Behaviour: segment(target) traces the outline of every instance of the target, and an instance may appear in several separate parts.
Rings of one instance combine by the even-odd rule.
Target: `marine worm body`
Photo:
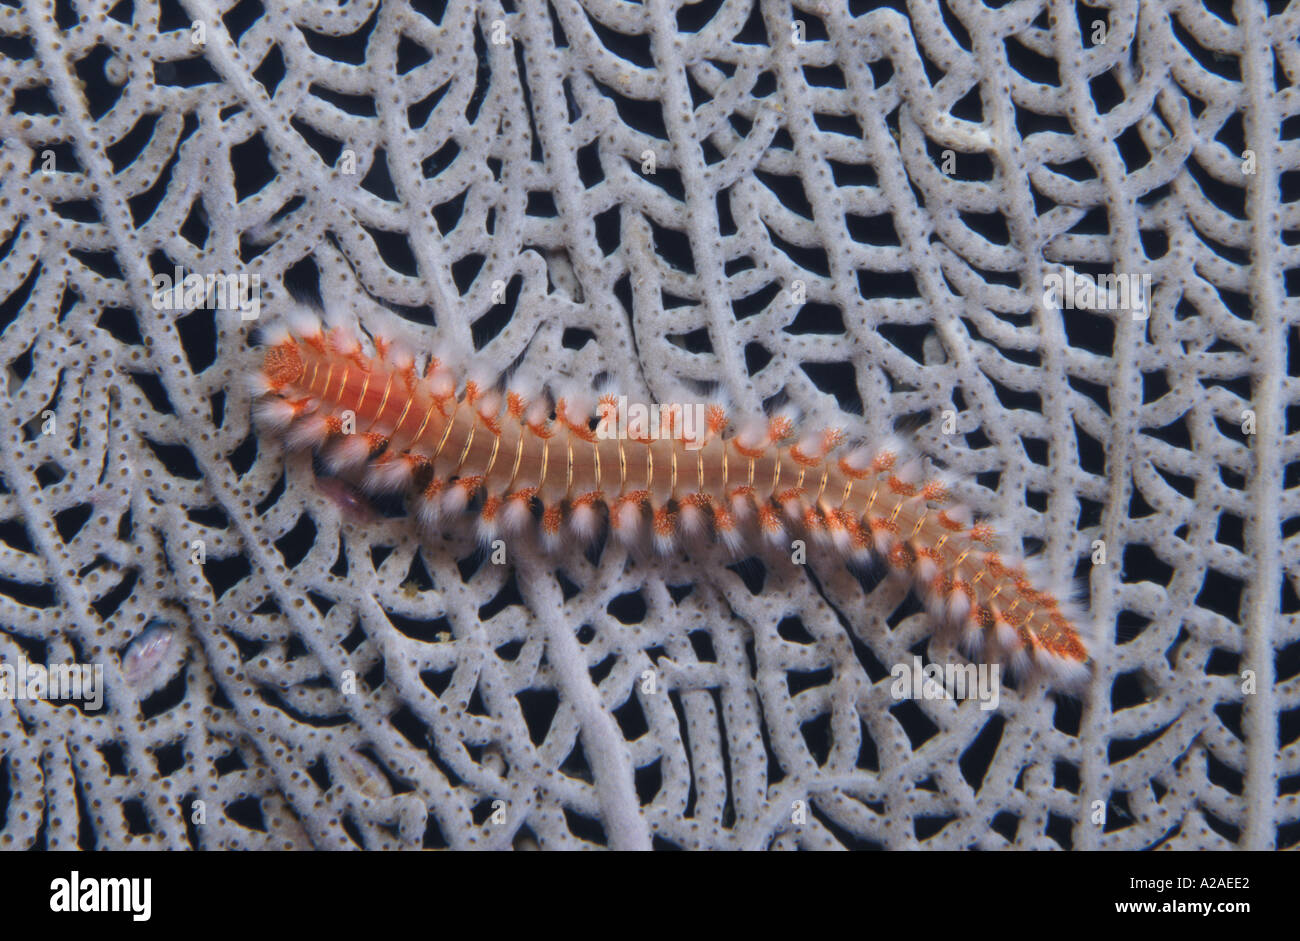
[[[555,550],[567,539],[590,540],[607,520],[614,536],[631,545],[649,538],[660,552],[669,552],[682,536],[711,531],[734,550],[757,534],[786,549],[793,535],[832,547],[855,561],[882,560],[891,569],[910,576],[935,620],[959,628],[964,645],[977,660],[1006,662],[1015,670],[1042,669],[1057,685],[1075,685],[1087,676],[1087,649],[1066,607],[1030,575],[1024,562],[1000,553],[994,528],[951,502],[947,487],[894,443],[845,451],[838,429],[799,433],[791,416],[780,414],[733,428],[725,407],[699,405],[701,421],[692,422],[682,408],[660,409],[661,422],[626,421],[610,395],[591,406],[563,397],[551,401],[456,378],[450,365],[432,357],[419,369],[414,356],[377,337],[366,343],[345,327],[324,328],[316,319],[304,317],[263,337],[265,357],[254,379],[259,425],[284,436],[290,447],[316,447],[334,472],[360,471],[370,492],[408,492],[421,522],[430,525],[474,505],[481,537],[491,540],[539,524],[543,546]]]

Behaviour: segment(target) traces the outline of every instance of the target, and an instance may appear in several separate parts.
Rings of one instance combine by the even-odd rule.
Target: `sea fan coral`
[[[0,454],[0,663],[46,681],[0,700],[0,847],[376,847],[1275,847],[1300,839],[1300,637],[1295,525],[1296,287],[1300,11],[1295,4],[1116,0],[1108,5],[917,0],[901,11],[858,2],[539,0],[460,2],[5,3],[0,8],[0,351],[6,393]],[[429,537],[381,497],[365,509],[329,468],[258,439],[245,377],[260,364],[256,328],[299,298],[405,331],[405,348],[427,355],[435,337],[520,387],[609,385],[647,403],[718,391],[742,414],[796,407],[808,422],[868,441],[909,433],[976,514],[1000,518],[1057,584],[1077,580],[1096,627],[1093,674],[1074,697],[1054,697],[1037,678],[1002,685],[996,711],[962,699],[894,692],[899,671],[968,663],[901,583],[850,572],[829,554],[762,551],[741,560],[708,543],[645,564],[613,541],[555,560],[519,552],[497,561],[470,530]],[[101,668],[103,708],[72,695]]]

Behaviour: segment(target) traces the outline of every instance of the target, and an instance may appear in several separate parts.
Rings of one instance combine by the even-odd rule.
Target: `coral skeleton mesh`
[[[1300,4],[915,0],[886,7],[845,0],[487,0],[481,3],[0,0],[0,381],[0,663],[102,665],[103,701],[0,696],[0,848],[580,848],[1266,848],[1300,841],[1300,639],[1294,462],[1300,249]],[[896,696],[895,667],[968,662],[904,583],[809,544],[806,555],[701,543],[661,559],[606,544],[545,555],[511,541],[504,565],[480,548],[471,518],[424,533],[400,503],[372,502],[254,424],[247,378],[260,361],[256,332],[301,298],[426,351],[441,343],[520,383],[612,387],[651,403],[719,388],[742,413],[792,404],[809,421],[872,442],[900,432],[949,475],[960,498],[1076,593],[1092,621],[1092,676],[1073,697],[1034,677],[1003,677],[996,709],[974,699]],[[249,276],[249,299],[158,290],[177,276]],[[1127,304],[1092,286],[1136,284]]]

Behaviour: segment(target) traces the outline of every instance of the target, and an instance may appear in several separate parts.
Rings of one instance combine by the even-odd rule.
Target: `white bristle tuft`
[[[623,542],[630,544],[638,539],[642,528],[643,516],[640,504],[630,501],[624,501],[616,506],[611,516],[611,523],[615,532]]]
[[[268,395],[276,391],[270,381],[265,374],[260,371],[256,371],[247,375],[246,380],[246,387],[252,397],[256,398]]]
[[[441,499],[442,511],[445,515],[452,516],[464,511],[468,504],[470,495],[469,490],[458,480],[447,488]]]
[[[994,639],[999,649],[1008,654],[1022,646],[1014,629],[1004,621],[998,620],[994,627]]]
[[[869,469],[873,455],[871,449],[864,447],[857,447],[845,454],[843,460],[848,467],[856,471],[863,472]]]
[[[819,433],[808,433],[798,440],[797,446],[800,453],[805,456],[811,458],[821,457],[823,450],[823,436]]]
[[[429,387],[433,396],[438,399],[444,399],[454,396],[456,391],[456,380],[454,374],[444,366],[438,366],[428,378]]]
[[[346,327],[334,327],[330,333],[330,345],[340,356],[349,357],[361,354],[363,350],[362,343],[352,331]]]
[[[287,320],[288,327],[293,335],[299,338],[309,338],[319,336],[323,331],[322,322],[318,315],[306,308],[299,307]]]
[[[734,413],[734,401],[727,388],[720,383],[715,383],[708,391],[704,398],[707,405],[715,405],[721,408],[730,416]]]
[[[411,486],[415,465],[404,456],[390,456],[371,465],[367,470],[363,485],[368,492],[378,494],[399,492]]]
[[[579,541],[588,542],[594,539],[598,532],[600,521],[600,514],[592,504],[585,503],[572,506],[569,517],[569,524],[575,536]]]
[[[280,434],[290,427],[297,415],[295,408],[288,402],[279,398],[269,398],[255,403],[254,412],[255,421],[258,427],[275,434]]]
[[[892,455],[895,459],[896,466],[904,463],[912,457],[913,449],[900,437],[892,434],[885,437],[875,449],[875,456],[879,457],[886,454]]]
[[[869,548],[854,545],[848,554],[848,563],[859,568],[870,568],[874,563],[874,556]]]
[[[549,532],[542,530],[539,537],[543,550],[547,553],[554,553],[559,551],[563,543],[562,534],[562,530],[554,532]]]
[[[509,377],[508,390],[521,398],[527,407],[546,398],[545,397],[542,387],[531,378],[520,373],[517,373]]]
[[[261,346],[268,347],[278,346],[291,340],[291,333],[285,324],[277,324],[263,328],[257,341]]]
[[[500,527],[503,533],[510,535],[520,532],[531,519],[529,501],[517,497],[506,500],[499,513]]]
[[[765,447],[768,442],[766,420],[750,418],[744,421],[737,434],[735,440],[739,445],[747,450],[757,450]]]
[[[956,479],[950,472],[939,470],[931,470],[928,476],[928,482],[940,485],[945,496],[944,499],[952,499],[957,483]]]
[[[1029,673],[1033,662],[1029,652],[1022,644],[1012,650],[1005,651],[1003,659],[1012,675],[1023,676]]]
[[[951,507],[946,508],[944,512],[951,520],[965,528],[969,529],[973,524],[974,519],[973,514],[969,507],[962,505],[956,505]]]
[[[773,417],[785,420],[789,422],[797,428],[801,422],[803,417],[803,412],[797,405],[790,403],[780,407],[773,412]]]
[[[928,592],[923,595],[923,604],[930,618],[937,624],[942,624],[946,619],[946,606],[945,599],[936,593]]]
[[[730,498],[729,504],[731,512],[733,516],[738,524],[746,522],[754,515],[752,502],[750,497],[744,494],[737,494]]]
[[[417,502],[416,516],[420,525],[430,530],[436,528],[442,516],[442,502],[439,494],[431,497],[421,496]]]
[[[480,418],[487,420],[495,419],[501,413],[502,399],[496,392],[491,392],[482,396],[477,405],[477,412]]]
[[[692,537],[702,534],[705,528],[706,517],[703,510],[697,505],[690,503],[685,503],[679,508],[678,523],[680,531],[685,535]]]
[[[335,475],[354,470],[366,463],[370,453],[370,445],[366,438],[360,435],[346,435],[330,446],[322,456],[322,460],[331,474]]]
[[[1034,665],[1046,675],[1051,683],[1066,689],[1078,689],[1086,683],[1090,676],[1090,671],[1087,665],[1078,661],[1060,656],[1040,648],[1034,655]]]
[[[924,464],[919,460],[913,459],[907,461],[899,466],[894,475],[902,482],[906,484],[915,486],[923,479],[924,473]]]
[[[526,409],[524,417],[525,423],[530,426],[540,426],[550,419],[551,406],[543,399],[532,399]]]
[[[621,394],[623,387],[614,377],[608,374],[603,374],[596,382],[591,392],[597,401],[606,396],[611,395],[616,398]]]
[[[486,369],[481,363],[471,363],[465,373],[466,383],[473,383],[477,389],[480,396],[484,395],[494,390],[497,384],[498,375]]]
[[[843,554],[849,554],[853,547],[853,541],[852,536],[848,529],[842,526],[837,526],[829,530],[831,541],[836,550]]]
[[[317,414],[310,414],[295,424],[286,434],[286,444],[290,449],[317,448],[327,440],[329,433],[328,425],[325,416]]]
[[[565,404],[566,416],[569,422],[577,426],[587,426],[593,413],[593,402],[587,394],[580,394],[565,398]]]
[[[725,528],[717,528],[717,534],[718,538],[727,549],[734,555],[738,555],[744,547],[744,541],[739,530],[733,526]]]
[[[764,530],[764,536],[772,546],[783,550],[787,548],[787,535],[785,527],[779,525],[774,527]]]
[[[404,372],[408,370],[414,370],[415,362],[414,356],[407,350],[403,348],[395,347],[390,350],[388,360],[396,371],[400,372]]]
[[[808,528],[807,534],[813,545],[820,549],[829,549],[833,544],[831,533],[826,527],[819,526],[815,528]]]
[[[956,622],[964,621],[969,615],[971,611],[971,601],[964,591],[955,591],[947,602],[947,617]]]

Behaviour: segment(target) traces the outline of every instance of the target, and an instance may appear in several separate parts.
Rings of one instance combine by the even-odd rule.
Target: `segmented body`
[[[460,383],[447,366],[433,358],[419,371],[412,356],[376,339],[373,351],[342,327],[327,331],[310,320],[267,338],[265,360],[256,381],[262,425],[286,433],[290,445],[320,447],[335,469],[360,468],[368,490],[407,490],[426,524],[476,503],[482,535],[511,534],[538,519],[544,543],[556,548],[566,527],[579,537],[593,537],[606,517],[615,535],[630,543],[650,535],[660,552],[671,549],[681,534],[709,530],[736,548],[753,531],[786,546],[792,530],[858,558],[873,554],[893,569],[911,576],[935,616],[960,628],[967,647],[981,658],[1047,670],[1058,681],[1074,683],[1086,676],[1087,652],[1076,625],[1055,595],[1038,587],[1023,563],[999,554],[994,528],[952,504],[946,486],[922,478],[920,462],[904,460],[897,445],[842,453],[838,430],[797,437],[790,417],[778,416],[734,434],[724,408],[708,406],[704,427],[690,437],[680,421],[655,438],[638,432],[605,437],[587,409],[567,400],[530,402],[514,391],[501,395],[473,381]],[[610,417],[611,400],[601,399],[602,418]]]

